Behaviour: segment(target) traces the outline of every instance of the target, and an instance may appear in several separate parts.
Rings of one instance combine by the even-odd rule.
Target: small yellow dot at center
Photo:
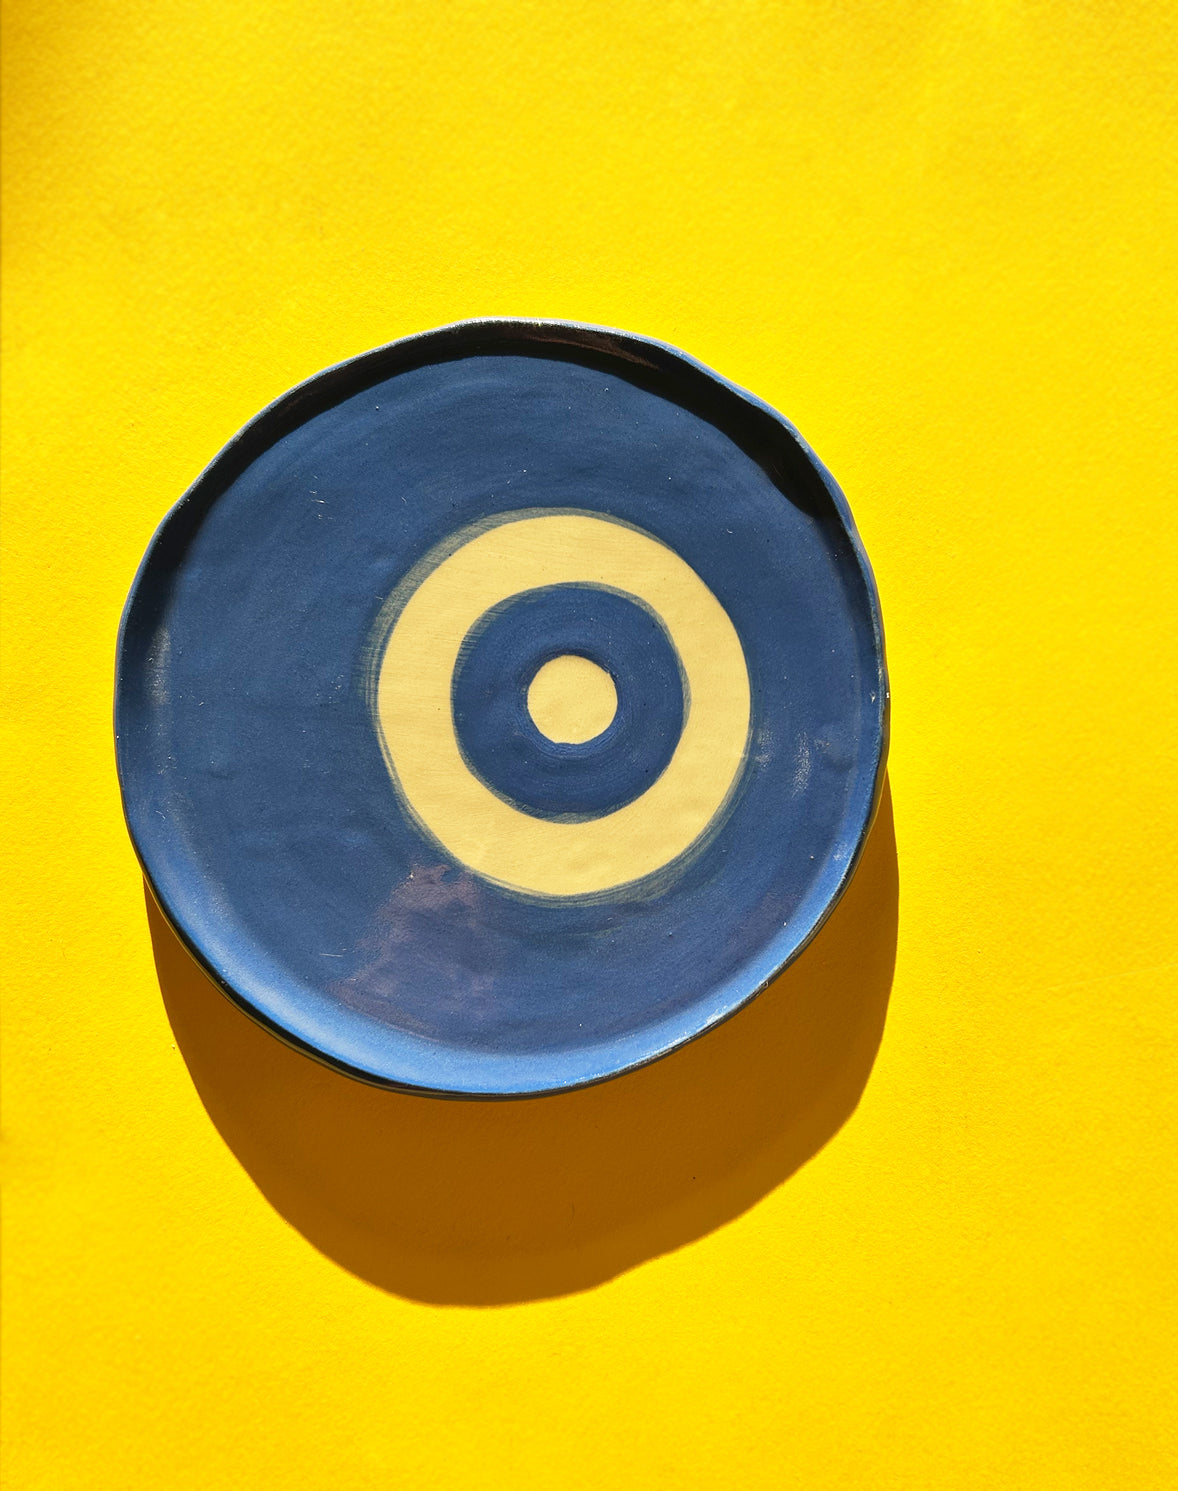
[[[617,710],[616,688],[608,672],[584,657],[567,653],[552,659],[540,668],[530,684],[527,697],[528,710],[536,726],[545,736],[557,743],[581,743],[592,739],[608,728]]]

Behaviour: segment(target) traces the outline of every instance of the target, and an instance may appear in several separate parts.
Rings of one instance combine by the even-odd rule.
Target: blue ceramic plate
[[[118,762],[128,825],[153,892],[173,926],[225,992],[283,1039],[356,1078],[393,1087],[468,1097],[537,1094],[594,1082],[658,1058],[735,1012],[806,946],[845,888],[864,843],[883,777],[888,697],[878,599],[845,499],[797,433],[774,411],[669,346],[623,333],[567,323],[476,320],[402,340],[317,375],[259,414],[217,458],[163,522],[135,579],[120,633],[116,702]]]

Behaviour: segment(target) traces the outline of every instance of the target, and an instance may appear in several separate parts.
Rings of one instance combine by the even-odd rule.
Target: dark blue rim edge
[[[116,768],[127,831],[152,899],[183,945],[216,987],[242,1011],[289,1047],[351,1078],[379,1088],[439,1099],[506,1100],[550,1096],[591,1086],[654,1063],[726,1021],[765,990],[813,941],[843,896],[859,864],[882,797],[890,740],[890,694],[881,608],[874,575],[846,499],[839,485],[795,427],[770,405],[669,343],[619,329],[572,321],[501,317],[467,319],[404,337],[320,370],[279,396],[244,425],[214,457],[159,522],[136,571],[120,619],[116,643],[114,705]],[[394,375],[422,365],[508,350],[518,355],[559,355],[562,349],[624,367],[618,370],[671,381],[670,397],[695,392],[705,406],[718,393],[747,431],[759,427],[757,445],[774,434],[800,455],[820,481],[847,536],[862,579],[879,667],[877,751],[870,804],[853,850],[832,893],[774,970],[745,995],[639,1058],[584,1077],[524,1088],[450,1089],[420,1086],[348,1064],[289,1030],[255,1006],[204,955],[185,927],[183,917],[161,892],[131,827],[127,784],[118,747],[124,682],[123,643],[139,590],[176,521],[200,501],[207,507],[266,449],[310,417]],[[754,459],[759,459],[725,420],[713,420]]]

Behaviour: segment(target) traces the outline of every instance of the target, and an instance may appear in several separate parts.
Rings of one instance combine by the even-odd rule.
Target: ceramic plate
[[[282,1038],[350,1075],[392,1087],[471,1097],[537,1094],[595,1082],[666,1054],[737,1010],[805,947],[848,883],[874,812],[886,755],[887,689],[878,601],[867,562],[841,492],[791,426],[769,408],[671,347],[625,333],[563,323],[478,321],[411,337],[321,373],[268,407],[219,455],[160,526],[133,585],[120,634],[116,703],[118,761],[128,824],[150,886],[170,922],[225,992]]]

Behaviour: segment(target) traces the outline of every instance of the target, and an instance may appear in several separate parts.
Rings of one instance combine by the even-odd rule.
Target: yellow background
[[[12,1488],[641,1487],[1162,1488],[1175,1478],[1175,732],[1175,9],[1164,1],[872,0],[234,5],[222,0],[11,0],[7,25],[5,682],[8,821],[5,1428]],[[683,1055],[589,1095],[490,1109],[370,1094],[290,1054],[210,994],[157,925],[157,973],[139,873],[119,815],[109,719],[115,624],[138,559],[163,512],[225,440],[265,402],[322,366],[409,331],[475,314],[541,314],[613,324],[674,341],[795,420],[848,492],[881,586],[895,697],[891,787],[900,902],[889,1002],[890,808],[844,915],[857,934],[878,907],[875,1014],[854,1004],[859,966],[836,928],[799,975]],[[859,1009],[858,1078],[797,1056],[834,1008]],[[281,1167],[329,1134],[361,1134],[355,1163],[327,1147],[300,1180]],[[589,1223],[540,1215],[572,1177],[597,1208]],[[388,1164],[380,1215],[343,1216]],[[745,1069],[775,1101],[741,1106]]]

